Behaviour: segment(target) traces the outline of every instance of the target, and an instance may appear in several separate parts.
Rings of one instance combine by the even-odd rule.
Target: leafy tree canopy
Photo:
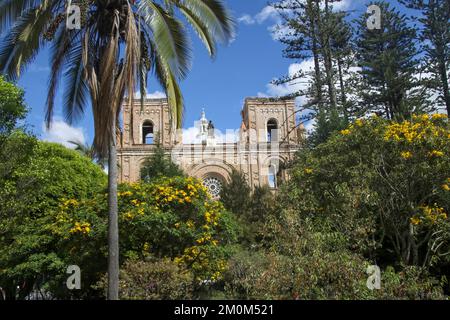
[[[102,190],[106,185],[106,176],[100,168],[75,152],[57,144],[42,142],[33,137],[17,131],[8,137],[1,152],[0,199],[0,240],[1,244],[0,249],[0,285],[6,290],[8,299],[23,298],[35,285],[39,286],[54,281],[52,274],[64,274],[67,265],[55,247],[55,237],[48,219],[53,216],[62,198],[83,198]],[[21,287],[17,292],[16,286]]]
[[[5,79],[0,75],[0,135],[8,135],[16,126],[18,121],[24,119],[26,115],[27,110],[24,102],[23,93],[21,89],[17,87],[13,84],[4,80]]]

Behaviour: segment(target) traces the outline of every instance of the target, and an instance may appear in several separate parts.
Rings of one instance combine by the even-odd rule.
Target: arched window
[[[143,123],[142,132],[142,136],[143,144],[153,144],[154,142],[154,127],[152,122],[148,120],[147,120]]]
[[[276,189],[277,187],[277,169],[275,165],[271,164],[269,167],[268,179],[269,187],[272,189]]]
[[[270,119],[267,123],[267,142],[277,141],[278,139],[277,135],[278,127],[277,121],[274,119]]]

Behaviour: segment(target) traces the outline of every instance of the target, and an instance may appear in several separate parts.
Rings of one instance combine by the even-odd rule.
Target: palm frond
[[[70,124],[75,121],[83,114],[88,101],[89,92],[88,87],[84,78],[84,67],[82,57],[82,46],[79,42],[73,46],[68,54],[67,61],[67,68],[64,73],[64,80],[65,86],[63,98],[63,107],[66,121]]]
[[[215,57],[216,53],[216,44],[214,39],[214,35],[204,22],[202,18],[196,15],[188,8],[182,4],[180,4],[179,8],[181,12],[187,20],[191,25],[202,41],[207,49],[210,56]]]
[[[52,5],[45,0],[41,5],[32,10],[28,11],[19,17],[9,33],[2,42],[0,49],[0,72],[4,73],[10,80],[15,80],[20,76],[21,72],[35,57],[40,48],[43,46],[43,32],[52,15]]]
[[[184,103],[182,94],[176,78],[173,74],[168,63],[164,59],[161,55],[156,55],[155,68],[155,75],[157,79],[161,85],[165,90],[170,108],[171,123],[175,125],[177,129],[181,128],[182,126],[184,110]]]
[[[190,42],[185,29],[179,20],[170,15],[160,6],[151,0],[142,0],[139,4],[138,11],[142,18],[149,27],[152,32],[157,52],[162,56],[164,56],[166,61],[170,64],[170,68],[176,78],[184,78],[191,67]]]
[[[57,91],[59,80],[61,76],[63,69],[65,63],[69,52],[74,43],[75,33],[68,31],[64,26],[60,26],[56,35],[56,37],[51,48],[50,60],[52,61],[52,65],[50,75],[46,105],[46,116],[45,118],[47,127],[49,127],[51,123],[53,115],[54,103],[55,96]]]
[[[228,42],[234,37],[235,29],[235,23],[222,1],[218,0],[186,0],[184,1],[176,0],[176,6],[188,8],[192,15],[203,21],[203,23],[209,31],[211,35],[214,35],[214,38],[224,43]]]
[[[18,19],[28,11],[37,7],[43,3],[44,1],[48,2],[48,0],[2,0],[0,3],[0,30],[6,30],[15,24]]]

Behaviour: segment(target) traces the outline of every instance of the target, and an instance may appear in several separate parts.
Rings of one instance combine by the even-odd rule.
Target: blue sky
[[[277,18],[267,6],[267,0],[228,0],[226,2],[238,22],[236,39],[229,45],[220,47],[218,55],[215,60],[211,60],[201,43],[192,32],[193,46],[193,67],[187,78],[181,84],[186,106],[184,122],[184,128],[192,127],[195,120],[199,118],[201,110],[205,108],[208,118],[214,121],[216,127],[222,131],[240,128],[240,112],[245,98],[252,96],[274,96],[292,89],[288,87],[282,88],[275,88],[268,85],[273,78],[287,74],[291,70],[302,66],[293,61],[282,57],[283,46],[273,38],[270,28],[276,24]],[[47,140],[62,141],[69,139],[78,139],[87,142],[91,142],[93,138],[93,124],[91,114],[89,110],[83,119],[71,127],[64,123],[60,106],[60,96],[56,102],[55,124],[51,132],[45,133],[43,125],[45,104],[49,70],[49,64],[47,52],[43,50],[19,81],[19,85],[25,89],[26,95],[26,101],[31,110],[27,122],[38,136]],[[354,11],[354,16],[362,14],[365,10],[364,4],[369,1],[355,0],[344,0],[344,7]],[[162,90],[154,81],[150,81],[148,90],[151,94]]]

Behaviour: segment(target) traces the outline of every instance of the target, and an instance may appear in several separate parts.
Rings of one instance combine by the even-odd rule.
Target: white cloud
[[[239,18],[238,17],[238,22],[241,23],[248,25],[252,25],[256,22],[254,18],[248,14],[244,14],[244,15]]]
[[[85,136],[82,128],[73,127],[61,120],[56,120],[51,123],[51,127],[47,130],[46,126],[43,122],[42,128],[43,134],[42,140],[52,142],[59,143],[69,148],[74,148],[74,145],[67,141],[78,141],[84,144],[85,142]]]
[[[201,143],[199,142],[197,137],[199,133],[199,129],[196,127],[191,127],[183,130],[182,134],[183,144],[192,144]]]
[[[276,85],[271,83],[267,84],[267,95],[272,97],[285,96],[297,92],[301,90],[307,90],[309,83],[310,79],[309,75],[304,77],[300,78],[284,84]],[[314,67],[314,61],[312,57],[299,63],[295,63],[290,65],[288,69],[288,76],[292,77],[293,76],[300,73],[308,74],[308,72],[312,71]],[[306,97],[298,97],[297,100],[297,105],[306,103]]]
[[[334,11],[338,11],[348,9],[350,7],[352,0],[343,0],[343,1],[335,3],[332,4],[333,8]]]
[[[248,15],[250,14],[245,14],[238,18],[238,22],[246,24],[246,25],[261,24],[265,23],[267,21],[274,21],[278,23],[280,21],[280,17],[276,9],[271,6],[266,6],[258,13],[254,16]]]
[[[147,94],[147,98],[150,99],[161,99],[166,98],[166,94],[163,92],[159,91],[155,91],[155,92]]]
[[[267,6],[263,8],[261,12],[258,13],[255,17],[256,21],[260,24],[261,24],[268,20],[273,20],[278,22],[280,19],[280,17],[277,11],[274,7],[270,6]]]

